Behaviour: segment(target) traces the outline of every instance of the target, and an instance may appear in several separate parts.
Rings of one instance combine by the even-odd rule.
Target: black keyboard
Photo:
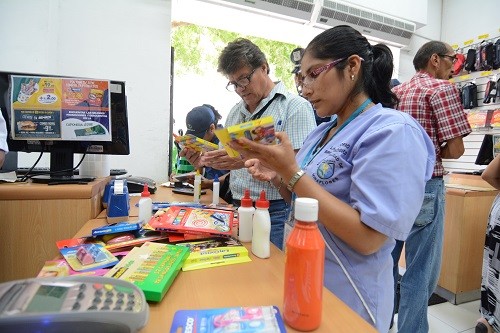
[[[39,175],[43,174],[46,175],[50,173],[50,168],[48,167],[35,167],[32,171],[31,169],[30,175]],[[110,169],[110,175],[113,176],[122,175],[127,173],[127,169]],[[18,176],[22,176],[26,175],[26,174],[30,168],[26,167],[21,167],[16,170],[17,177]],[[79,169],[77,169],[73,171],[74,175],[79,175]]]

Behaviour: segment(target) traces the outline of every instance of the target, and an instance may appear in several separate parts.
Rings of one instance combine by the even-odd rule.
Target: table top
[[[180,272],[162,301],[158,303],[150,303],[150,317],[147,325],[141,332],[145,333],[158,332],[166,332],[170,328],[175,311],[183,309],[191,309],[246,306],[275,305],[282,311],[284,279],[285,254],[274,246],[271,246],[271,257],[267,259],[261,259],[254,256],[249,252],[251,262],[184,272]],[[377,331],[333,294],[325,288],[323,292],[323,307],[321,327],[316,332],[335,332],[339,333],[366,332],[366,333]],[[190,197],[172,194],[169,188],[161,188],[152,197],[154,201],[190,201]],[[77,234],[76,237],[88,235],[92,229],[105,224],[105,219],[100,218],[88,221]],[[201,200],[207,203],[211,200],[211,193],[207,193]],[[288,327],[287,327],[287,332],[298,332]],[[250,249],[249,242],[246,247]]]
[[[49,185],[40,183],[26,182],[4,183],[0,183],[0,200],[39,200],[62,199],[88,199],[93,197],[103,191],[105,186],[109,180],[109,176],[103,178],[99,178],[87,184],[71,184]]]

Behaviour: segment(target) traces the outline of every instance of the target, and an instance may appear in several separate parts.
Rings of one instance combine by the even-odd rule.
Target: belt
[[[241,206],[241,200],[233,199],[233,205],[237,206]],[[275,200],[268,200],[270,204],[281,202],[284,200],[282,199],[279,199]]]
[[[443,179],[443,176],[434,176],[430,179]]]

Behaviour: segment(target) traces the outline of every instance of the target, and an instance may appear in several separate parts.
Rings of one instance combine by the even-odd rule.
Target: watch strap
[[[301,169],[295,173],[289,181],[287,185],[287,189],[292,192],[294,187],[298,181],[305,173],[305,171]]]

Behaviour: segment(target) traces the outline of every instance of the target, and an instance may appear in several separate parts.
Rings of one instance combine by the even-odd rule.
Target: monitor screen
[[[8,126],[7,144],[11,152],[50,152],[50,170],[52,178],[73,177],[74,154],[95,154],[126,155],[130,154],[125,82],[121,81],[72,78],[65,76],[0,71],[0,108]]]

